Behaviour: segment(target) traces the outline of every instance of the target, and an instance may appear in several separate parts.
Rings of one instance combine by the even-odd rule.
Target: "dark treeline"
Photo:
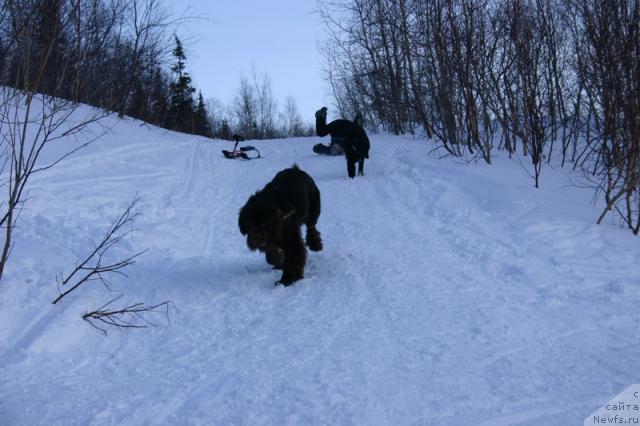
[[[590,0],[328,0],[321,2],[320,12],[331,36],[325,50],[328,77],[343,115],[348,116],[358,111],[364,113],[368,122],[398,134],[420,131],[434,140],[439,148],[453,156],[474,155],[490,164],[497,149],[530,157],[536,187],[544,164],[553,161],[582,170],[607,205],[598,222],[610,211],[616,211],[625,225],[638,235],[640,227],[640,0],[612,1]]]
[[[0,19],[0,75],[2,84],[24,90],[36,92],[84,103],[136,117],[155,124],[164,125],[168,108],[169,78],[162,65],[169,41],[166,32],[170,19],[157,0],[3,0]],[[39,85],[33,88],[34,81]]]
[[[262,107],[265,93],[270,95],[270,87],[265,84],[254,86],[269,89],[259,94],[251,85],[246,101],[251,109],[251,115],[246,116],[236,101],[221,114],[212,115],[201,93],[196,94],[187,69],[185,52],[181,42],[174,34],[175,25],[180,19],[175,19],[160,0],[0,0],[0,84],[26,91],[41,93],[98,107],[170,129],[207,136],[227,138],[235,132],[245,132],[249,138],[296,136],[307,134],[309,129],[304,127],[296,109],[292,111],[290,100],[281,113],[277,113],[274,100],[272,109],[266,111]]]

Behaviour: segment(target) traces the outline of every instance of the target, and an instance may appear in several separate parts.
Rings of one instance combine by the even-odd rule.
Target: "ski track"
[[[472,424],[578,424],[602,402],[637,380],[640,369],[639,288],[637,240],[614,227],[592,225],[597,209],[586,206],[592,217],[571,216],[570,204],[582,201],[579,195],[567,202],[552,189],[535,190],[516,164],[464,166],[426,156],[426,143],[374,135],[365,178],[347,179],[344,159],[314,156],[310,151],[317,138],[255,142],[265,158],[249,162],[224,160],[219,152],[227,144],[120,123],[109,140],[134,139],[79,154],[75,160],[35,178],[21,236],[30,250],[17,248],[0,303],[0,424],[128,425],[147,424]],[[318,224],[326,249],[309,253],[304,280],[289,288],[273,286],[280,273],[269,268],[260,254],[249,252],[237,228],[238,209],[278,171],[295,163],[313,175],[322,193],[322,213]],[[155,303],[170,299],[178,308],[152,318],[160,327],[145,330],[113,331],[105,338],[79,319],[79,314],[113,297],[100,286],[90,287],[54,308],[56,264],[69,265],[85,251],[90,238],[96,239],[136,193],[141,197],[137,230],[119,254],[147,248],[149,252],[114,285],[125,301]],[[500,167],[505,170],[503,181],[491,175]],[[560,207],[547,211],[556,196]]]

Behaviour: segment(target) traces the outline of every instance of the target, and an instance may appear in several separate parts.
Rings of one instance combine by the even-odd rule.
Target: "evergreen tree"
[[[173,51],[173,55],[176,59],[176,63],[170,68],[174,74],[175,79],[170,86],[170,103],[167,115],[166,123],[166,127],[170,129],[191,133],[193,130],[194,117],[193,94],[195,90],[191,85],[191,78],[185,70],[185,66],[186,56],[179,38],[175,36],[176,47]]]
[[[164,73],[160,68],[156,68],[152,76],[149,98],[149,118],[151,123],[163,126],[167,122],[166,118],[168,109],[167,93],[168,94],[166,77]]]
[[[232,133],[231,130],[228,120],[224,119],[223,118],[218,137],[221,139],[226,140],[231,140]]]
[[[199,92],[198,97],[198,102],[194,113],[193,128],[193,133],[207,137],[212,137],[212,131],[207,112],[203,96],[201,92]]]
[[[131,117],[139,119],[145,121],[149,121],[150,119],[148,112],[148,107],[149,101],[147,92],[144,86],[142,81],[139,80],[134,83],[134,87],[130,102],[127,107],[126,114]]]

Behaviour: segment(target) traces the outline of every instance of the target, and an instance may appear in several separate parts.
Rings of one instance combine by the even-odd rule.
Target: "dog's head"
[[[241,233],[247,236],[247,245],[252,250],[266,251],[276,245],[282,234],[283,212],[271,202],[255,199],[253,196],[240,211],[238,223]]]
[[[349,134],[345,143],[345,153],[347,157],[353,161],[357,161],[362,159],[369,158],[370,143],[366,133],[361,127],[356,126],[350,134]]]

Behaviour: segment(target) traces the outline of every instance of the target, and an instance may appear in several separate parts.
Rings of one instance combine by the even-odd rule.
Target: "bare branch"
[[[77,262],[75,268],[67,275],[56,279],[58,285],[59,295],[51,303],[56,304],[63,298],[84,284],[91,281],[100,281],[108,290],[110,286],[107,277],[113,274],[127,276],[122,270],[128,266],[135,264],[137,258],[146,252],[146,249],[120,260],[104,263],[103,261],[109,250],[116,246],[133,232],[133,222],[141,214],[134,210],[140,198],[136,196],[117,220],[114,221],[102,238],[84,260]],[[60,287],[70,285],[65,291],[60,291]]]
[[[169,307],[175,307],[173,302],[167,301],[154,305],[147,305],[141,302],[135,303],[119,309],[107,309],[111,304],[123,297],[120,295],[93,311],[86,313],[81,317],[92,326],[107,335],[106,327],[114,327],[118,329],[131,328],[141,328],[156,327],[157,325],[148,319],[146,315],[152,312],[157,312],[158,309],[163,308],[168,323],[169,321]]]

